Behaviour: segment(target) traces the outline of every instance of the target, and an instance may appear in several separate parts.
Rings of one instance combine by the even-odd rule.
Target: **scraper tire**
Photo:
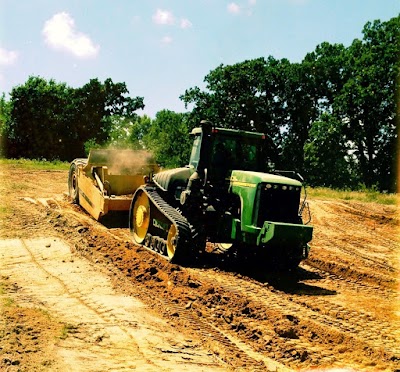
[[[78,204],[79,204],[78,180],[77,169],[77,167],[75,163],[72,163],[69,170],[68,183],[69,195],[73,203]]]

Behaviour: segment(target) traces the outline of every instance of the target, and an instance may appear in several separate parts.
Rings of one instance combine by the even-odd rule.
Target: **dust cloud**
[[[160,169],[156,163],[153,155],[149,152],[145,150],[119,149],[94,149],[90,151],[87,167],[98,166],[107,166],[110,174],[117,174],[121,175],[126,174],[142,174],[155,173]]]

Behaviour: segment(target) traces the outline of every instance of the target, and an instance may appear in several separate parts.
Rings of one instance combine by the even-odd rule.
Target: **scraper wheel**
[[[77,167],[75,163],[72,163],[70,167],[68,179],[68,183],[69,195],[72,201],[72,202],[77,204],[79,203],[78,182]]]

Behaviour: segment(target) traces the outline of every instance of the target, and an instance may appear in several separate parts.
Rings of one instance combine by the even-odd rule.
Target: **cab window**
[[[189,165],[194,167],[196,170],[198,165],[200,156],[201,140],[201,136],[200,134],[196,134],[194,140],[192,150],[191,152]]]

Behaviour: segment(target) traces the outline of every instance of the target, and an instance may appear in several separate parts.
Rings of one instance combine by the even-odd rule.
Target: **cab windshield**
[[[218,134],[214,139],[212,146],[212,153],[211,164],[212,168],[231,170],[242,170],[262,172],[268,171],[268,160],[266,154],[266,141],[260,137],[241,137],[229,136],[222,134]]]
[[[197,169],[197,168],[199,162],[201,145],[201,137],[200,135],[196,135],[194,139],[193,145],[190,157],[189,165]]]

